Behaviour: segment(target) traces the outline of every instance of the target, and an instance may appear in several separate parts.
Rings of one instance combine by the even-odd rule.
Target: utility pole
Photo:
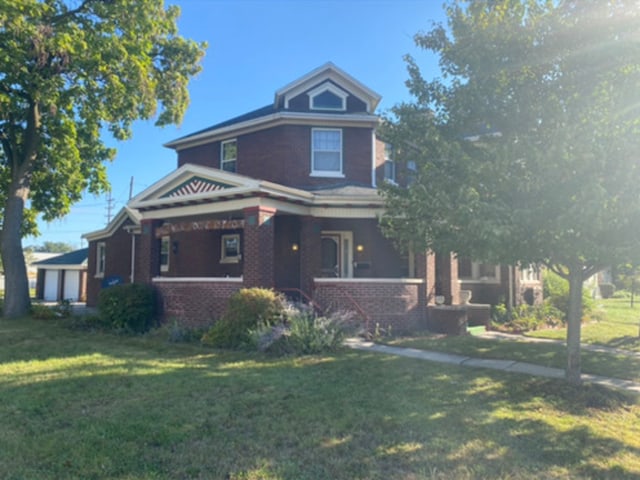
[[[106,205],[107,213],[106,215],[107,219],[107,224],[111,223],[113,209],[115,200],[112,198],[111,191],[109,191],[107,198],[107,207]]]
[[[135,177],[131,176],[129,190],[129,199],[130,201],[133,195],[134,178]]]

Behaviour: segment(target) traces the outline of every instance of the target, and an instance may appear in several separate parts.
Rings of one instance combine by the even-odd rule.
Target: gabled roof
[[[164,146],[178,150],[214,141],[218,138],[222,139],[276,125],[281,123],[314,125],[321,121],[325,124],[339,126],[360,125],[365,124],[376,127],[379,118],[373,113],[382,97],[364,85],[330,62],[276,91],[274,103],[224,121],[166,143]],[[288,103],[290,99],[321,84],[323,82],[329,82],[362,100],[366,106],[366,111],[357,113],[331,112],[303,112],[288,110]]]
[[[88,252],[88,248],[80,249],[33,263],[33,265],[43,268],[58,269],[83,267],[87,265]]]
[[[381,99],[381,96],[339,68],[330,61],[317,68],[300,78],[290,83],[276,91],[274,105],[279,105],[282,99],[287,105],[288,99],[298,95],[322,82],[329,80],[364,101],[367,105],[367,113],[373,113]]]
[[[376,209],[382,208],[383,202],[376,189],[349,185],[339,185],[328,188],[311,191],[287,186],[209,167],[191,164],[185,164],[136,196],[129,203],[129,208],[140,213],[145,218],[160,218],[231,212],[238,212],[245,208],[260,205],[269,205],[282,212],[305,215],[313,214],[313,209],[322,208],[341,208],[370,209],[373,216]]]
[[[90,241],[108,237],[114,234],[125,221],[130,220],[134,225],[139,226],[140,224],[141,217],[139,212],[126,206],[120,210],[107,226],[103,229],[84,234],[82,237]]]

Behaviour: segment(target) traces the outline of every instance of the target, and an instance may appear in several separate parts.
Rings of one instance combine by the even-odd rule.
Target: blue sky
[[[378,111],[382,112],[397,103],[410,98],[405,85],[408,74],[402,56],[409,53],[418,60],[425,76],[437,76],[437,60],[414,45],[413,37],[417,32],[430,30],[433,21],[445,22],[440,0],[167,0],[166,4],[178,4],[182,11],[179,25],[180,35],[199,41],[207,41],[209,46],[202,64],[204,70],[190,83],[191,102],[181,126],[161,128],[154,127],[152,122],[137,122],[133,130],[133,138],[125,142],[116,142],[105,136],[105,142],[117,149],[116,159],[107,167],[112,189],[112,216],[127,203],[132,177],[134,196],[176,168],[176,152],[161,146],[168,141],[271,103],[275,91],[328,61],[332,62],[382,96]],[[77,248],[87,245],[81,239],[82,234],[103,228],[107,224],[108,204],[106,196],[97,197],[87,194],[67,216],[51,223],[40,222],[41,237],[24,239],[23,245],[41,244],[45,241],[66,242]]]

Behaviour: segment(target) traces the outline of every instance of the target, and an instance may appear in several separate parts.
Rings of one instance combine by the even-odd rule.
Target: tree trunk
[[[580,353],[581,331],[582,307],[583,276],[580,268],[571,268],[569,272],[569,285],[570,289],[569,296],[569,303],[567,325],[567,366],[565,374],[566,380],[573,385],[579,385],[581,382],[581,364]]]
[[[2,236],[2,242],[0,248],[5,274],[5,294],[3,314],[7,318],[14,318],[27,315],[30,310],[30,299],[27,273],[22,246],[22,227],[25,203],[28,193],[28,188],[18,182],[12,182],[5,207]]]

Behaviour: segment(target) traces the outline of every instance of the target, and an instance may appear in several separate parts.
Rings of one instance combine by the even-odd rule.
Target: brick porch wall
[[[325,279],[315,278],[314,283],[314,299],[322,308],[330,310],[350,310],[357,313],[358,309],[353,303],[358,305],[369,318],[369,330],[373,331],[377,323],[382,328],[386,329],[391,325],[393,332],[407,332],[425,328],[426,309],[425,298],[420,292],[424,288],[424,281],[416,279]]]
[[[200,278],[173,278],[169,279],[163,278],[153,278],[153,284],[158,289],[162,310],[162,322],[177,320],[182,324],[193,327],[204,326],[211,324],[222,316],[227,306],[228,300],[235,292],[243,287],[242,278],[218,278],[214,279]]]

